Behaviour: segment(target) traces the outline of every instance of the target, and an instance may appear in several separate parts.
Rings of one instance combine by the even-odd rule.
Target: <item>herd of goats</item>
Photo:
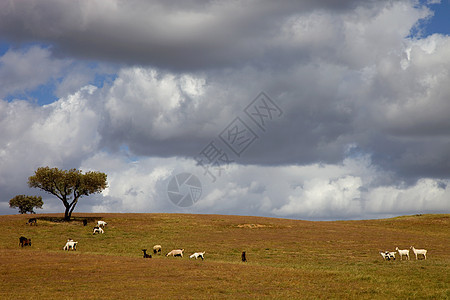
[[[410,258],[409,253],[411,249],[415,255],[417,261],[419,256],[423,256],[426,261],[427,250],[423,249],[415,249],[412,245],[409,249],[401,250],[396,246],[396,251],[392,252],[388,251],[380,251],[380,255],[382,256],[384,260],[396,260],[395,254],[398,253],[402,261],[404,255],[408,261]],[[101,220],[97,222],[97,225],[93,229],[93,234],[103,234],[106,226],[107,222]],[[72,239],[69,238],[66,243],[63,249],[69,251],[70,249],[75,250],[78,243]],[[184,249],[175,249],[167,253],[166,256],[183,257]],[[19,239],[19,245],[22,247],[27,246],[31,246],[31,239],[26,238],[22,236]],[[205,252],[196,252],[189,256],[196,259],[201,258],[203,261]],[[161,254],[162,250],[162,245],[154,245],[153,248],[153,254]],[[29,225],[37,225],[37,221],[36,218],[30,218],[27,223]],[[144,258],[152,258],[152,255],[147,253],[147,249],[142,249]],[[241,255],[241,260],[245,263],[247,260],[245,251],[243,251]],[[84,227],[87,225],[87,220],[83,220]]]
[[[396,248],[396,252],[384,251],[380,251],[380,255],[382,256],[384,260],[395,260],[395,254],[397,251],[399,255],[401,260],[402,260],[403,256],[406,256],[406,259],[409,260],[409,252],[410,250],[411,249],[415,255],[416,259],[417,260],[420,255],[424,255],[423,256],[426,261],[427,250],[423,249],[415,249],[412,245],[409,249],[401,250],[397,247]]]
[[[102,234],[105,232],[104,229],[107,225],[107,222],[101,220],[97,221],[97,225],[93,229],[93,235],[98,234]],[[78,242],[74,241],[73,239],[69,238],[63,248],[63,250],[69,251],[70,250],[76,251],[76,249]],[[183,257],[184,249],[175,249],[166,254],[166,256]],[[31,239],[21,236],[19,239],[19,246],[23,247],[26,246],[31,246]],[[196,259],[200,258],[204,261],[204,256],[206,252],[196,252],[189,256]],[[161,254],[162,250],[162,245],[155,245],[153,248],[153,254]],[[27,223],[29,225],[37,225],[37,218],[30,218]],[[147,254],[147,249],[142,249],[144,258],[152,258],[153,255]],[[244,251],[242,255],[242,260],[246,262],[245,253]],[[87,225],[87,220],[83,220],[84,227]]]

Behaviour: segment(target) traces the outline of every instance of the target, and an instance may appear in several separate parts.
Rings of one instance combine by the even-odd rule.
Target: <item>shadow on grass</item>
[[[40,220],[47,221],[57,223],[69,223],[76,222],[83,223],[83,222],[85,219],[87,223],[94,223],[99,220],[101,220],[104,218],[100,217],[83,217],[81,216],[71,217],[70,221],[66,221],[64,218],[64,217],[44,216],[40,217],[38,217],[35,219]]]

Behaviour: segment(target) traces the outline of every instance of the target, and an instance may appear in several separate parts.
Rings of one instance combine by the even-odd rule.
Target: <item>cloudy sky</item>
[[[109,187],[103,193],[82,198],[74,212],[174,212],[253,215],[315,220],[378,218],[408,214],[450,213],[450,0],[385,0],[219,1],[195,0],[184,1],[106,0],[0,0],[0,214],[15,214],[18,210],[9,208],[8,201],[17,194],[42,195],[45,203],[42,212],[63,212],[63,205],[57,198],[27,187],[27,178],[42,166],[107,172]],[[196,202],[188,207],[173,204],[174,194]],[[178,192],[173,190],[175,178],[180,186]]]

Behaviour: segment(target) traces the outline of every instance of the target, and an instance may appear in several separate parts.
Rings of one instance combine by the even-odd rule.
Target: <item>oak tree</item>
[[[34,214],[34,208],[38,208],[42,209],[43,204],[42,197],[40,196],[17,195],[9,201],[9,206],[12,208],[19,208],[19,213],[21,214],[25,214],[29,212]]]
[[[65,214],[64,218],[67,222],[70,220],[73,210],[81,197],[96,193],[99,193],[107,187],[107,176],[105,173],[94,171],[87,172],[83,174],[81,170],[74,169],[66,170],[61,170],[57,168],[41,167],[35,171],[35,175],[29,177],[28,182],[28,186],[41,189],[55,196],[61,200],[65,207]]]

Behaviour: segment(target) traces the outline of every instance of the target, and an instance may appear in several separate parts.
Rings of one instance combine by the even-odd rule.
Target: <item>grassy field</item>
[[[271,298],[284,299],[294,298],[319,299],[450,299],[450,215],[418,215],[379,220],[316,222],[255,217],[211,215],[163,214],[74,214],[75,220],[69,223],[55,222],[60,215],[35,215],[38,219],[38,226],[26,226],[29,215],[0,216],[0,299],[175,299]],[[410,248],[411,245],[428,250],[428,259],[416,261],[412,252],[410,261],[384,261],[378,251]],[[185,248],[185,258],[155,256],[151,259],[143,259],[141,249],[151,249],[154,244],[162,244],[164,254],[173,249]],[[92,235],[93,221],[102,219],[109,223],[103,235]],[[62,248],[69,237],[79,242],[77,251],[63,252]],[[32,246],[22,248],[18,245],[20,235],[32,239]],[[206,250],[205,261],[189,259],[189,254]],[[240,262],[241,251],[246,251],[248,263]],[[85,218],[90,221],[85,228],[80,221]]]

